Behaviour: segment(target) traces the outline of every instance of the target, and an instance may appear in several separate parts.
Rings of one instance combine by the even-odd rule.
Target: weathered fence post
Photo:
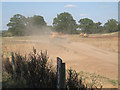
[[[60,88],[65,88],[66,86],[66,82],[65,84],[66,80],[65,67],[65,63],[62,63],[62,58],[61,60],[58,56],[57,59],[57,78],[58,82],[57,80],[57,86],[58,90],[62,89]]]
[[[16,75],[15,74],[15,65],[14,54],[12,51],[11,53],[13,65],[12,66],[14,75],[13,77],[14,79]]]
[[[61,67],[62,61],[58,56],[57,58],[57,86],[58,90],[60,90],[61,86]]]
[[[61,88],[64,88],[65,90],[66,86],[66,74],[65,67],[65,63],[62,63],[61,72]]]

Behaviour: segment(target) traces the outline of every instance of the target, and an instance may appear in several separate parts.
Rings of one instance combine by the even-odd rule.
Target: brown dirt
[[[67,63],[66,64],[66,68],[70,68],[71,67],[77,71],[79,72],[81,71],[85,71],[87,72],[99,74],[109,78],[117,80],[118,78],[118,54],[115,52],[104,50],[100,48],[96,47],[93,45],[81,42],[82,41],[77,42],[69,41],[69,39],[67,38],[58,38],[50,39],[50,38],[46,36],[46,38],[42,37],[30,37],[26,39],[17,38],[3,38],[3,44],[2,49],[3,47],[3,52],[6,51],[10,52],[11,51],[19,52],[22,54],[28,53],[31,51],[32,51],[33,46],[38,50],[36,51],[45,50],[47,49],[48,53],[48,55],[50,58],[51,61],[51,58],[55,66],[56,64],[56,57],[58,57],[62,58],[63,62]]]

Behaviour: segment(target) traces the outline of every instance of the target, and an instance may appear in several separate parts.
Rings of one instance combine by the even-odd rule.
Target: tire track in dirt
[[[69,43],[60,43],[56,44],[56,47],[58,47],[65,50],[66,54],[66,56],[70,57],[69,60],[67,58],[63,58],[63,59],[66,63],[69,66],[73,68],[78,71],[82,70],[85,71],[94,73],[94,72],[98,74],[103,75],[110,78],[117,79],[118,77],[118,54],[113,52],[106,51],[96,47],[89,45],[79,42],[73,42]],[[61,57],[63,55],[62,53]],[[73,56],[70,56],[71,55]]]
[[[84,71],[94,73],[94,72],[101,75],[111,78],[116,79],[118,78],[118,54],[113,52],[108,52],[110,51],[103,50],[98,47],[97,47],[80,42],[70,42],[69,40],[65,39],[59,39],[61,38],[54,39],[44,38],[40,37],[40,38],[36,40],[37,39],[23,40],[18,40],[20,42],[24,44],[17,44],[12,45],[14,48],[17,45],[19,46],[15,48],[21,47],[21,51],[24,52],[25,52],[25,48],[27,47],[28,49],[33,47],[33,44],[39,52],[40,49],[44,50],[45,49],[49,50],[48,51],[48,54],[50,57],[54,62],[56,65],[56,57],[61,57],[66,64],[67,69],[68,68],[71,67],[77,71]],[[31,43],[29,47],[27,43]],[[12,43],[12,40],[9,42]],[[17,40],[16,40],[17,43],[18,43]],[[26,43],[24,43],[25,41]]]

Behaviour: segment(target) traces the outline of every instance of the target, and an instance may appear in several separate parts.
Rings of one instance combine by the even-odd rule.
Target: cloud
[[[70,4],[68,5],[63,6],[66,8],[76,8],[78,6]]]
[[[80,16],[87,16],[87,14],[80,14]]]

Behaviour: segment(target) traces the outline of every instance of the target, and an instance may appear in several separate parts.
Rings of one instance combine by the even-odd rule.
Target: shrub
[[[48,60],[47,51],[43,52],[41,51],[39,55],[36,51],[37,50],[33,48],[33,52],[28,55],[28,58],[26,55],[24,56],[21,55],[16,53],[13,55],[12,56],[13,60],[14,58],[14,62],[9,60],[9,58],[7,58],[4,60],[3,61],[3,70],[2,81],[3,88],[57,88],[57,72],[56,68],[52,66],[52,63],[49,63]],[[66,87],[70,90],[74,88],[79,89],[86,90],[87,88],[87,84],[83,83],[82,78],[79,78],[79,73],[78,73],[70,68],[70,69],[67,70],[67,74]],[[92,90],[93,88],[94,87],[90,87],[91,89]],[[92,86],[94,86],[93,84]]]
[[[79,74],[80,73],[77,73],[74,69],[73,71],[70,67],[70,69],[68,69],[67,74],[68,75],[67,78],[67,88],[71,89],[70,90],[74,88],[78,89],[77,88],[79,89],[83,89],[81,90],[87,89],[87,86],[84,85],[81,78],[80,79],[78,78]]]
[[[14,83],[11,84],[16,84],[16,83],[18,80],[23,81],[21,80],[25,81],[21,83],[27,84],[26,85],[27,87],[32,88],[56,88],[57,84],[57,82],[56,71],[53,71],[52,69],[53,67],[48,65],[47,61],[48,63],[47,50],[46,53],[43,53],[41,50],[40,56],[37,52],[36,54],[36,49],[33,48],[33,53],[31,54],[29,54],[29,58],[27,58],[15,53],[14,60],[15,58],[15,69],[13,69],[13,63],[8,60],[10,59],[7,59],[7,60],[3,62],[3,67],[7,73],[8,73],[11,78],[11,79]],[[11,85],[9,86],[13,86],[15,85]]]

